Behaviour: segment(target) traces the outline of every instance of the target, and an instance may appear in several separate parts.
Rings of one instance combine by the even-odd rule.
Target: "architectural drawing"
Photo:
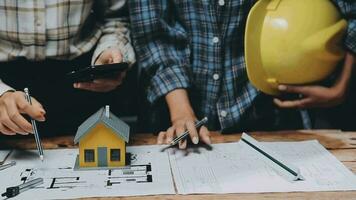
[[[175,192],[171,175],[168,156],[167,152],[161,152],[159,146],[143,146],[139,147],[127,147],[127,151],[131,153],[131,165],[120,167],[114,169],[102,170],[77,171],[73,170],[75,155],[79,154],[77,149],[46,150],[46,159],[43,163],[32,157],[36,155],[36,151],[15,151],[10,155],[9,160],[16,160],[18,164],[12,167],[0,172],[2,180],[9,180],[0,182],[0,191],[4,190],[8,187],[16,185],[37,178],[43,178],[45,183],[25,192],[14,198],[23,199],[68,199],[84,197],[149,195],[158,194],[174,194]]]
[[[46,188],[49,189],[72,189],[76,187],[80,187],[79,183],[80,184],[85,184],[86,182],[80,180],[80,177],[54,177],[56,178],[52,178],[52,181],[49,187]]]
[[[264,159],[253,149],[244,142],[211,145],[211,148],[198,147],[185,150],[171,149],[165,152],[161,152],[162,146],[153,145],[147,146],[127,147],[131,164],[113,169],[74,171],[73,166],[79,149],[46,150],[46,159],[43,163],[37,159],[37,151],[22,151],[16,150],[11,153],[7,162],[16,161],[17,164],[0,172],[1,179],[7,181],[0,181],[0,191],[4,191],[8,187],[15,186],[37,178],[43,178],[43,184],[22,193],[13,199],[68,199],[90,197],[128,196],[171,194],[175,194],[174,180],[178,194],[237,193],[291,192],[298,191],[327,191],[356,190],[356,176],[349,170],[320,144],[316,141],[305,141],[303,142],[271,142],[263,144],[281,156],[288,162],[298,167],[305,179],[301,181],[289,181],[282,176]]]
[[[135,183],[149,183],[153,181],[152,175],[151,172],[151,163],[144,165],[131,165],[123,168],[117,169],[112,169],[108,170],[108,175],[107,186],[112,186],[116,184]]]

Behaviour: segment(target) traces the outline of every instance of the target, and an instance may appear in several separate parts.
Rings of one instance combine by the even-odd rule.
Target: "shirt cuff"
[[[355,54],[356,54],[356,20],[352,20],[349,24],[345,41],[345,45],[347,49],[348,49]]]
[[[110,42],[104,42],[106,43],[102,43],[95,49],[91,63],[91,64],[93,67],[96,61],[99,57],[101,53],[110,48],[115,48],[119,50],[121,52],[122,56],[122,62],[126,62],[127,63],[131,66],[132,65],[136,62],[135,57],[135,53],[131,44],[127,44],[125,45],[122,43],[117,44],[119,45],[114,45]]]
[[[148,89],[148,98],[149,102],[153,103],[157,100],[163,96],[176,89],[187,88],[190,86],[190,82],[187,73],[182,66],[172,66],[174,67],[169,67],[159,71],[151,80],[151,84]]]
[[[16,91],[14,89],[6,84],[0,80],[0,96],[2,96],[5,92],[10,91]]]

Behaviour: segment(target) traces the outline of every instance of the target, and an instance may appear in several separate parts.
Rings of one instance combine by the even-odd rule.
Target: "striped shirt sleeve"
[[[105,50],[109,48],[117,48],[122,54],[123,58],[123,62],[127,62],[131,65],[135,63],[135,55],[133,47],[132,47],[130,38],[129,21],[128,16],[121,16],[120,13],[122,13],[125,8],[124,6],[126,1],[124,0],[112,0],[110,1],[105,1],[107,5],[103,5],[103,8],[107,8],[104,12],[104,23],[102,27],[102,31],[103,33],[101,37],[98,42],[97,46],[94,52],[92,60],[92,65],[93,65],[101,53]]]

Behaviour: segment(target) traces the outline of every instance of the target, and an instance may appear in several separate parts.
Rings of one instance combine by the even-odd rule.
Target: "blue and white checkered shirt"
[[[162,0],[129,0],[132,33],[140,67],[151,76],[150,85],[148,89],[148,100],[152,103],[173,90],[180,88],[187,89],[194,111],[198,117],[207,116],[211,119],[218,119],[220,128],[224,129],[236,125],[244,114],[248,111],[259,92],[249,83],[246,72],[244,57],[244,37],[245,23],[249,11],[255,1],[251,0],[176,0],[172,1]]]
[[[348,20],[348,27],[346,36],[345,41],[345,47],[350,51],[356,54],[356,0],[332,0],[332,1],[338,7],[344,18]]]

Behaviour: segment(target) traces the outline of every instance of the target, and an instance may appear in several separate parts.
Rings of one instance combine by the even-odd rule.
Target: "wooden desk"
[[[299,141],[316,139],[342,162],[346,166],[356,174],[356,132],[347,132],[324,130],[320,130],[318,131],[304,131],[264,132],[252,133],[253,136],[260,141]],[[178,199],[189,200],[204,200],[217,199],[221,200],[230,199],[245,199],[249,200],[262,199],[331,199],[356,199],[356,191],[351,192],[305,192],[283,193],[244,194],[209,195],[168,195],[150,196],[130,197],[104,198],[107,199],[140,200],[152,199],[159,200],[167,199],[174,200]],[[35,147],[34,139],[32,137],[22,138],[16,138],[10,137],[0,141],[0,147],[3,148],[11,147],[31,149]],[[60,137],[45,139],[42,140],[44,148],[48,149],[65,148],[72,148],[76,146],[73,143],[73,137],[68,136],[66,137]],[[151,134],[136,134],[131,137],[130,141],[130,145],[144,145],[155,144],[156,140],[155,136]],[[222,143],[235,142],[239,140],[241,134],[222,135],[217,133],[212,133],[212,143]],[[105,199],[103,198],[91,198],[94,199]]]

